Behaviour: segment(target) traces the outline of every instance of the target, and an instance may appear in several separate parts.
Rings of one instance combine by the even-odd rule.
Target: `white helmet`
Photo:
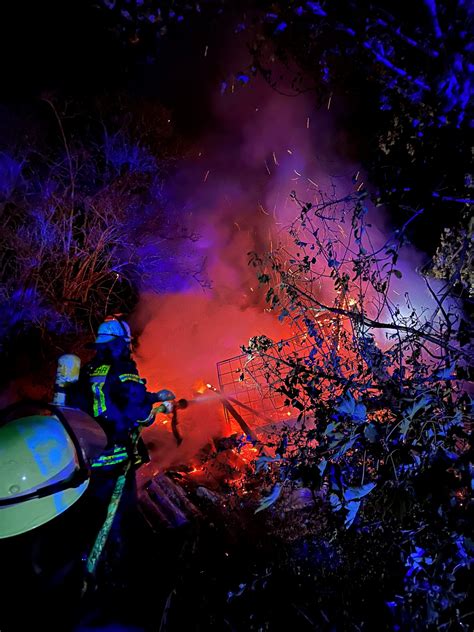
[[[107,318],[99,327],[95,341],[95,344],[102,344],[110,342],[118,338],[124,339],[127,343],[131,343],[131,331],[129,325],[124,321],[116,317]]]
[[[88,471],[79,444],[75,445],[73,438],[57,417],[42,415],[34,415],[10,421],[0,428],[0,538],[6,538],[26,532],[44,524],[64,512],[83,495],[89,484]]]

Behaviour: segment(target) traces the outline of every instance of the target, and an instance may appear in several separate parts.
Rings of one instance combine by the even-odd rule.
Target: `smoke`
[[[354,153],[345,136],[335,130],[332,112],[327,109],[316,110],[312,100],[304,96],[292,98],[281,95],[257,78],[249,85],[214,96],[215,123],[189,154],[167,191],[181,220],[192,234],[199,235],[199,239],[181,244],[173,256],[184,259],[191,265],[186,283],[180,282],[175,292],[153,293],[153,277],[133,317],[133,326],[142,331],[136,359],[142,374],[148,378],[150,389],[169,387],[180,397],[193,398],[193,385],[198,380],[216,384],[216,362],[241,354],[240,346],[256,335],[264,334],[276,340],[293,335],[290,325],[281,323],[268,311],[253,270],[248,264],[248,251],[265,252],[287,239],[285,229],[299,212],[289,194],[294,190],[303,201],[312,201],[323,192],[343,197],[355,189],[351,178],[360,168],[345,157]],[[177,448],[166,420],[159,420],[144,437],[156,445],[155,459],[165,465],[188,460],[211,438],[225,432],[220,404],[211,402],[183,410],[180,421],[184,442]],[[408,280],[424,300],[426,293],[413,271],[413,262],[421,258],[413,252],[404,267],[407,277],[393,285],[393,297],[403,296]],[[378,248],[386,239],[386,221],[381,209],[370,209],[374,224],[373,245]],[[332,290],[321,287],[321,295]]]
[[[183,243],[172,256],[185,258],[190,266],[187,285],[180,283],[176,292],[153,294],[153,278],[149,290],[143,293],[131,324],[142,333],[136,359],[142,374],[147,377],[150,389],[169,387],[180,397],[193,398],[193,385],[198,380],[217,384],[216,362],[241,354],[240,346],[256,335],[264,334],[276,340],[293,335],[290,325],[279,322],[274,314],[269,314],[253,268],[248,265],[249,251],[265,252],[285,238],[284,229],[298,211],[289,195],[294,188],[304,195],[316,186],[299,175],[310,171],[319,181],[318,186],[326,187],[330,176],[324,171],[330,166],[336,173],[343,165],[334,157],[328,163],[330,134],[326,121],[319,124],[313,104],[304,97],[292,99],[279,95],[262,81],[256,78],[251,85],[223,95],[216,93],[214,102],[215,126],[192,150],[166,192],[189,231],[200,239]],[[155,454],[160,462],[167,464],[188,460],[210,438],[225,432],[220,402],[211,402],[180,411],[180,425],[184,440],[181,447],[177,448],[166,420],[161,418],[144,436],[157,447]],[[318,162],[315,147],[324,152],[326,159],[325,169]]]

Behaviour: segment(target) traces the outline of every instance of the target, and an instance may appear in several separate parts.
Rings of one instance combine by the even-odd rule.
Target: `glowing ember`
[[[197,380],[193,385],[193,391],[197,393],[202,394],[206,391],[209,385],[208,385],[202,380]]]

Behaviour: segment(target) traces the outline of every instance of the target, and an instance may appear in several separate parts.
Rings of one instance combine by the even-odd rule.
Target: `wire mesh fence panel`
[[[313,346],[307,335],[299,335],[292,338],[275,343],[265,351],[264,357],[258,354],[252,355],[243,354],[217,363],[217,371],[220,389],[226,396],[235,399],[244,406],[238,406],[239,413],[250,426],[261,426],[270,423],[277,423],[296,416],[299,412],[286,402],[287,398],[284,394],[278,391],[291,368],[284,361],[296,356],[301,357],[308,356]],[[225,411],[226,416],[229,422],[229,413]]]

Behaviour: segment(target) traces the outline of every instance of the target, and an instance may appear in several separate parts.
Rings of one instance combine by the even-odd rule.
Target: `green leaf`
[[[322,459],[318,466],[319,470],[321,476],[323,476],[327,466],[327,461],[326,459]]]
[[[342,508],[342,504],[339,498],[336,494],[332,493],[330,496],[329,500],[332,507],[334,511],[338,511]]]
[[[255,514],[268,508],[275,503],[278,499],[281,493],[282,485],[280,484],[276,484],[273,489],[269,496],[263,498],[257,509],[255,510]]]
[[[422,409],[427,407],[431,402],[431,398],[427,397],[428,396],[423,396],[416,402],[414,402],[412,406],[406,411],[408,415],[412,418]]]
[[[284,308],[281,312],[279,316],[278,315],[278,319],[281,323],[288,315],[289,317],[289,313],[288,310]]]
[[[324,435],[328,437],[329,435],[333,434],[339,424],[337,423],[329,423],[324,432]]]
[[[376,425],[373,423],[371,423],[365,428],[364,433],[365,436],[369,442],[374,443],[378,440],[380,434],[378,429]]]
[[[434,376],[436,379],[445,380],[450,380],[455,379],[456,375],[456,366],[457,365],[453,364],[451,366],[447,367],[436,372]]]
[[[351,417],[355,421],[361,422],[366,420],[366,415],[367,413],[365,405],[361,403],[356,401],[352,394],[353,393],[348,392],[346,396],[342,399],[337,409],[340,413]]]
[[[346,452],[352,448],[358,437],[359,436],[355,436],[350,439],[344,443],[343,443],[339,449],[333,456],[334,460],[342,457]]]
[[[355,500],[359,500],[368,494],[375,488],[376,484],[372,482],[358,487],[348,487],[344,492],[344,498],[347,502]]]
[[[345,527],[348,528],[350,527],[355,519],[360,507],[360,501],[353,501],[348,503],[346,507],[347,513],[345,519]]]
[[[403,439],[405,439],[409,429],[412,422],[412,418],[410,417],[406,417],[400,426],[400,434]]]

